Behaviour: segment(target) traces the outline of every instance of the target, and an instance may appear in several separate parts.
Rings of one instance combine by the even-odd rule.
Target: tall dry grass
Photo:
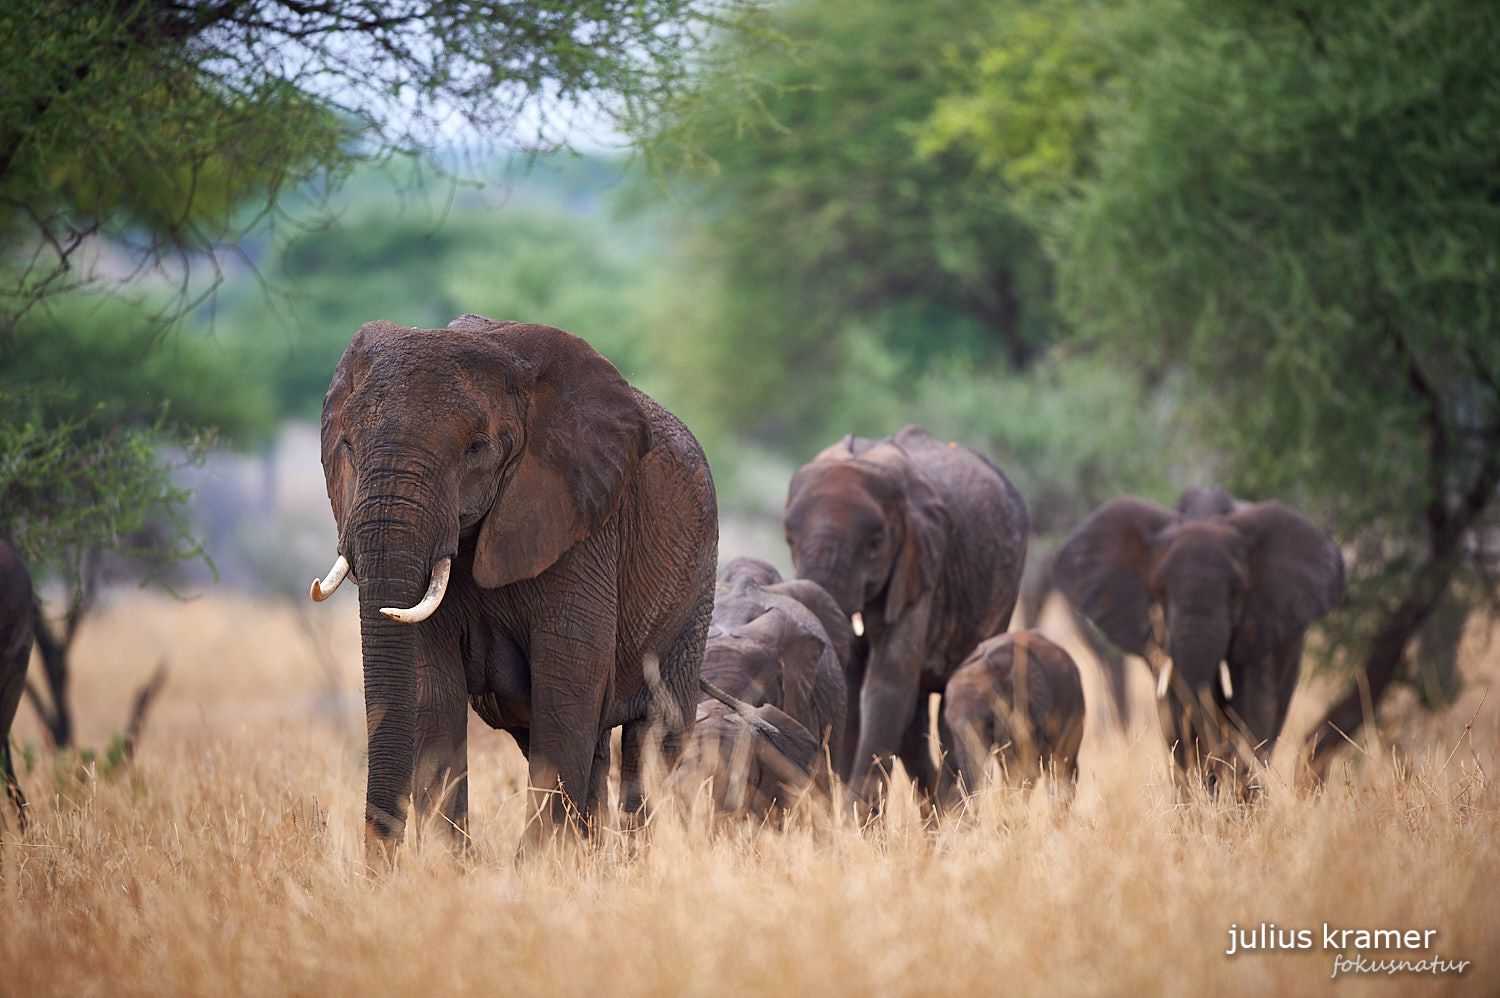
[[[77,682],[82,741],[100,743],[122,722],[129,692],[165,657],[173,671],[133,764],[106,777],[44,754],[24,781],[35,821],[20,839],[10,813],[0,840],[0,995],[565,993],[569,994],[1319,994],[1488,994],[1500,987],[1495,957],[1500,937],[1500,796],[1489,776],[1499,771],[1500,711],[1488,700],[1467,734],[1463,728],[1499,667],[1479,634],[1464,649],[1471,688],[1456,708],[1437,717],[1401,713],[1361,752],[1351,750],[1320,793],[1272,774],[1263,801],[1252,809],[1172,792],[1153,736],[1127,741],[1090,730],[1079,792],[1069,805],[1044,790],[986,792],[963,811],[931,821],[898,785],[891,806],[871,824],[806,808],[782,831],[745,823],[713,826],[701,811],[661,810],[645,834],[604,833],[588,846],[514,859],[524,818],[524,763],[508,737],[476,726],[470,748],[473,851],[455,859],[434,835],[408,845],[393,872],[373,878],[362,869],[362,727],[355,614],[343,595],[312,618],[289,606],[212,598],[185,604],[135,594],[118,600],[81,639]],[[1435,952],[1471,963],[1462,974],[1361,975],[1330,981],[1335,953],[1321,949],[1321,927],[1436,929]],[[1312,928],[1314,949],[1225,955],[1230,927]],[[24,708],[18,737],[40,737]]]

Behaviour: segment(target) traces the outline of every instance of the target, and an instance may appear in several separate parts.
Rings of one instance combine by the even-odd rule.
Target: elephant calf
[[[750,814],[761,818],[786,807],[816,785],[826,792],[828,785],[823,746],[802,724],[771,703],[752,706],[705,681],[701,684],[708,697],[699,703],[694,727],[668,785],[694,790],[707,783],[716,809],[727,814]]]
[[[980,643],[949,679],[944,695],[940,722],[946,747],[945,782],[960,781],[967,792],[979,788],[991,750],[999,749],[1005,774],[1012,780],[1035,780],[1047,764],[1069,782],[1076,780],[1077,756],[1084,729],[1085,704],[1079,670],[1067,652],[1034,630],[999,635]]]
[[[844,675],[851,635],[842,613],[822,589],[808,580],[783,581],[772,565],[743,557],[730,563],[718,576],[712,620],[702,666],[703,694],[674,784],[697,783],[711,778],[715,803],[724,811],[763,814],[776,802],[786,803],[815,779],[826,787],[826,759],[839,752],[847,697]]]

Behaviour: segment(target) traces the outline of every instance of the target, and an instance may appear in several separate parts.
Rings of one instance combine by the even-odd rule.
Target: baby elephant
[[[789,806],[812,787],[828,792],[827,767],[823,763],[824,746],[801,724],[773,704],[752,706],[702,679],[701,688],[707,697],[699,703],[694,726],[670,782],[691,791],[708,782],[716,809],[722,813],[766,816]]]
[[[716,805],[723,811],[764,815],[776,802],[784,806],[814,782],[827,788],[827,759],[838,752],[846,709],[845,665],[850,634],[830,636],[828,628],[848,627],[824,591],[807,580],[782,581],[773,566],[749,559],[737,559],[719,573],[712,619],[702,665],[702,685],[696,720],[671,783],[690,790],[711,779]]]
[[[991,749],[999,749],[1004,773],[1012,781],[1037,779],[1044,765],[1052,764],[1057,775],[1071,782],[1076,779],[1077,755],[1084,730],[1085,704],[1079,670],[1067,652],[1034,630],[999,635],[981,642],[947,682],[940,719],[943,742],[949,753],[945,763],[945,781],[951,794],[958,779],[969,793],[981,786]]]

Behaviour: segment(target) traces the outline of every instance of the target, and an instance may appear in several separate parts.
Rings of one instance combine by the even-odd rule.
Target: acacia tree
[[[1183,1],[1137,6],[1127,24],[1152,38],[1099,98],[1097,167],[1058,218],[1060,281],[1065,312],[1087,336],[1137,365],[1184,372],[1185,407],[1222,459],[1222,475],[1244,495],[1278,496],[1307,505],[1350,554],[1349,600],[1328,631],[1333,654],[1354,666],[1359,683],[1314,732],[1315,759],[1323,764],[1408,667],[1413,638],[1443,603],[1495,602],[1500,473],[1500,81],[1493,71],[1492,41],[1500,31],[1500,8],[1455,0],[1298,3],[1294,6]]]
[[[729,39],[755,20],[759,0],[585,0],[569,3],[334,0],[120,0],[85,5],[61,0],[15,0],[0,10],[0,385],[0,528],[25,554],[35,573],[71,576],[75,600],[53,645],[63,647],[84,609],[88,551],[125,545],[153,509],[172,508],[184,498],[161,455],[164,443],[195,453],[211,424],[250,431],[241,397],[197,362],[176,365],[177,377],[153,380],[147,406],[130,370],[167,350],[164,332],[213,292],[235,262],[257,264],[238,242],[258,226],[281,220],[290,193],[318,202],[362,161],[420,162],[429,174],[454,168],[432,151],[460,141],[474,166],[502,147],[544,149],[565,144],[571,121],[627,132],[680,98],[688,71],[702,72],[710,59],[704,35]],[[123,338],[134,346],[109,373],[80,390],[75,360]],[[166,548],[173,557],[194,549],[178,521]],[[196,344],[186,351],[199,361],[211,355]],[[733,45],[713,48],[733,65]],[[60,333],[75,351],[55,349]]]

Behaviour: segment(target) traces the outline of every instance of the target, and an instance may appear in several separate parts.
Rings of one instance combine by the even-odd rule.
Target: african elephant
[[[795,718],[837,759],[842,747],[847,701],[844,670],[849,638],[847,622],[821,587],[808,580],[781,581],[773,566],[749,559],[736,559],[720,574],[702,668],[703,678],[753,706],[770,703]],[[829,626],[835,628],[838,639],[828,636]]]
[[[36,605],[31,578],[19,555],[9,543],[0,539],[0,781],[17,809],[23,829],[27,819],[27,803],[16,776],[11,755],[9,734],[24,690],[34,636]]]
[[[699,704],[694,725],[675,769],[668,778],[667,788],[693,792],[706,783],[717,811],[729,814],[749,814],[761,818],[788,807],[813,787],[829,792],[823,745],[802,724],[773,704],[752,705],[705,680],[701,683],[706,696]]]
[[[1119,496],[1100,506],[1068,537],[1058,555],[1057,577],[1064,594],[1126,652],[1160,659],[1157,699],[1165,701],[1169,715],[1167,734],[1180,764],[1219,760],[1206,774],[1215,781],[1214,769],[1233,764],[1232,745],[1242,738],[1259,758],[1266,759],[1283,724],[1297,679],[1306,628],[1343,598],[1344,564],[1337,544],[1304,517],[1278,502],[1240,503],[1221,490],[1189,490],[1172,511],[1135,497]]]
[[[1012,779],[1035,780],[1045,766],[1052,766],[1056,774],[1070,783],[1076,779],[1078,751],[1082,741],[1085,719],[1085,701],[1078,667],[1066,651],[1034,630],[997,635],[980,643],[947,682],[940,719],[946,750],[944,781],[952,785],[961,780],[965,792],[980,788],[991,749],[999,749],[1005,774]]]
[[[716,500],[710,471],[698,442],[674,416],[635,388],[585,341],[553,327],[464,315],[442,330],[412,329],[381,320],[363,325],[338,364],[322,409],[322,461],[339,540],[335,568],[313,584],[313,599],[325,599],[347,573],[358,581],[369,751],[365,833],[372,849],[400,843],[413,794],[420,815],[437,808],[461,835],[467,812],[466,702],[490,725],[510,732],[528,758],[532,811],[528,840],[566,820],[594,817],[608,776],[611,727],[622,724],[621,801],[632,814],[642,806],[641,755],[651,722],[664,725],[663,753],[670,761],[693,718],[702,652],[712,606],[717,540]]]
[[[929,755],[927,693],[940,692],[953,670],[981,639],[1006,628],[1015,604],[1026,550],[1027,513],[1020,495],[1005,474],[978,452],[962,444],[938,442],[918,426],[909,426],[882,441],[849,436],[822,452],[793,476],[784,517],[785,532],[798,575],[821,584],[852,623],[857,642],[849,663],[849,707],[840,769],[855,792],[869,797],[871,768],[896,753],[918,784],[931,793],[938,777]]]

